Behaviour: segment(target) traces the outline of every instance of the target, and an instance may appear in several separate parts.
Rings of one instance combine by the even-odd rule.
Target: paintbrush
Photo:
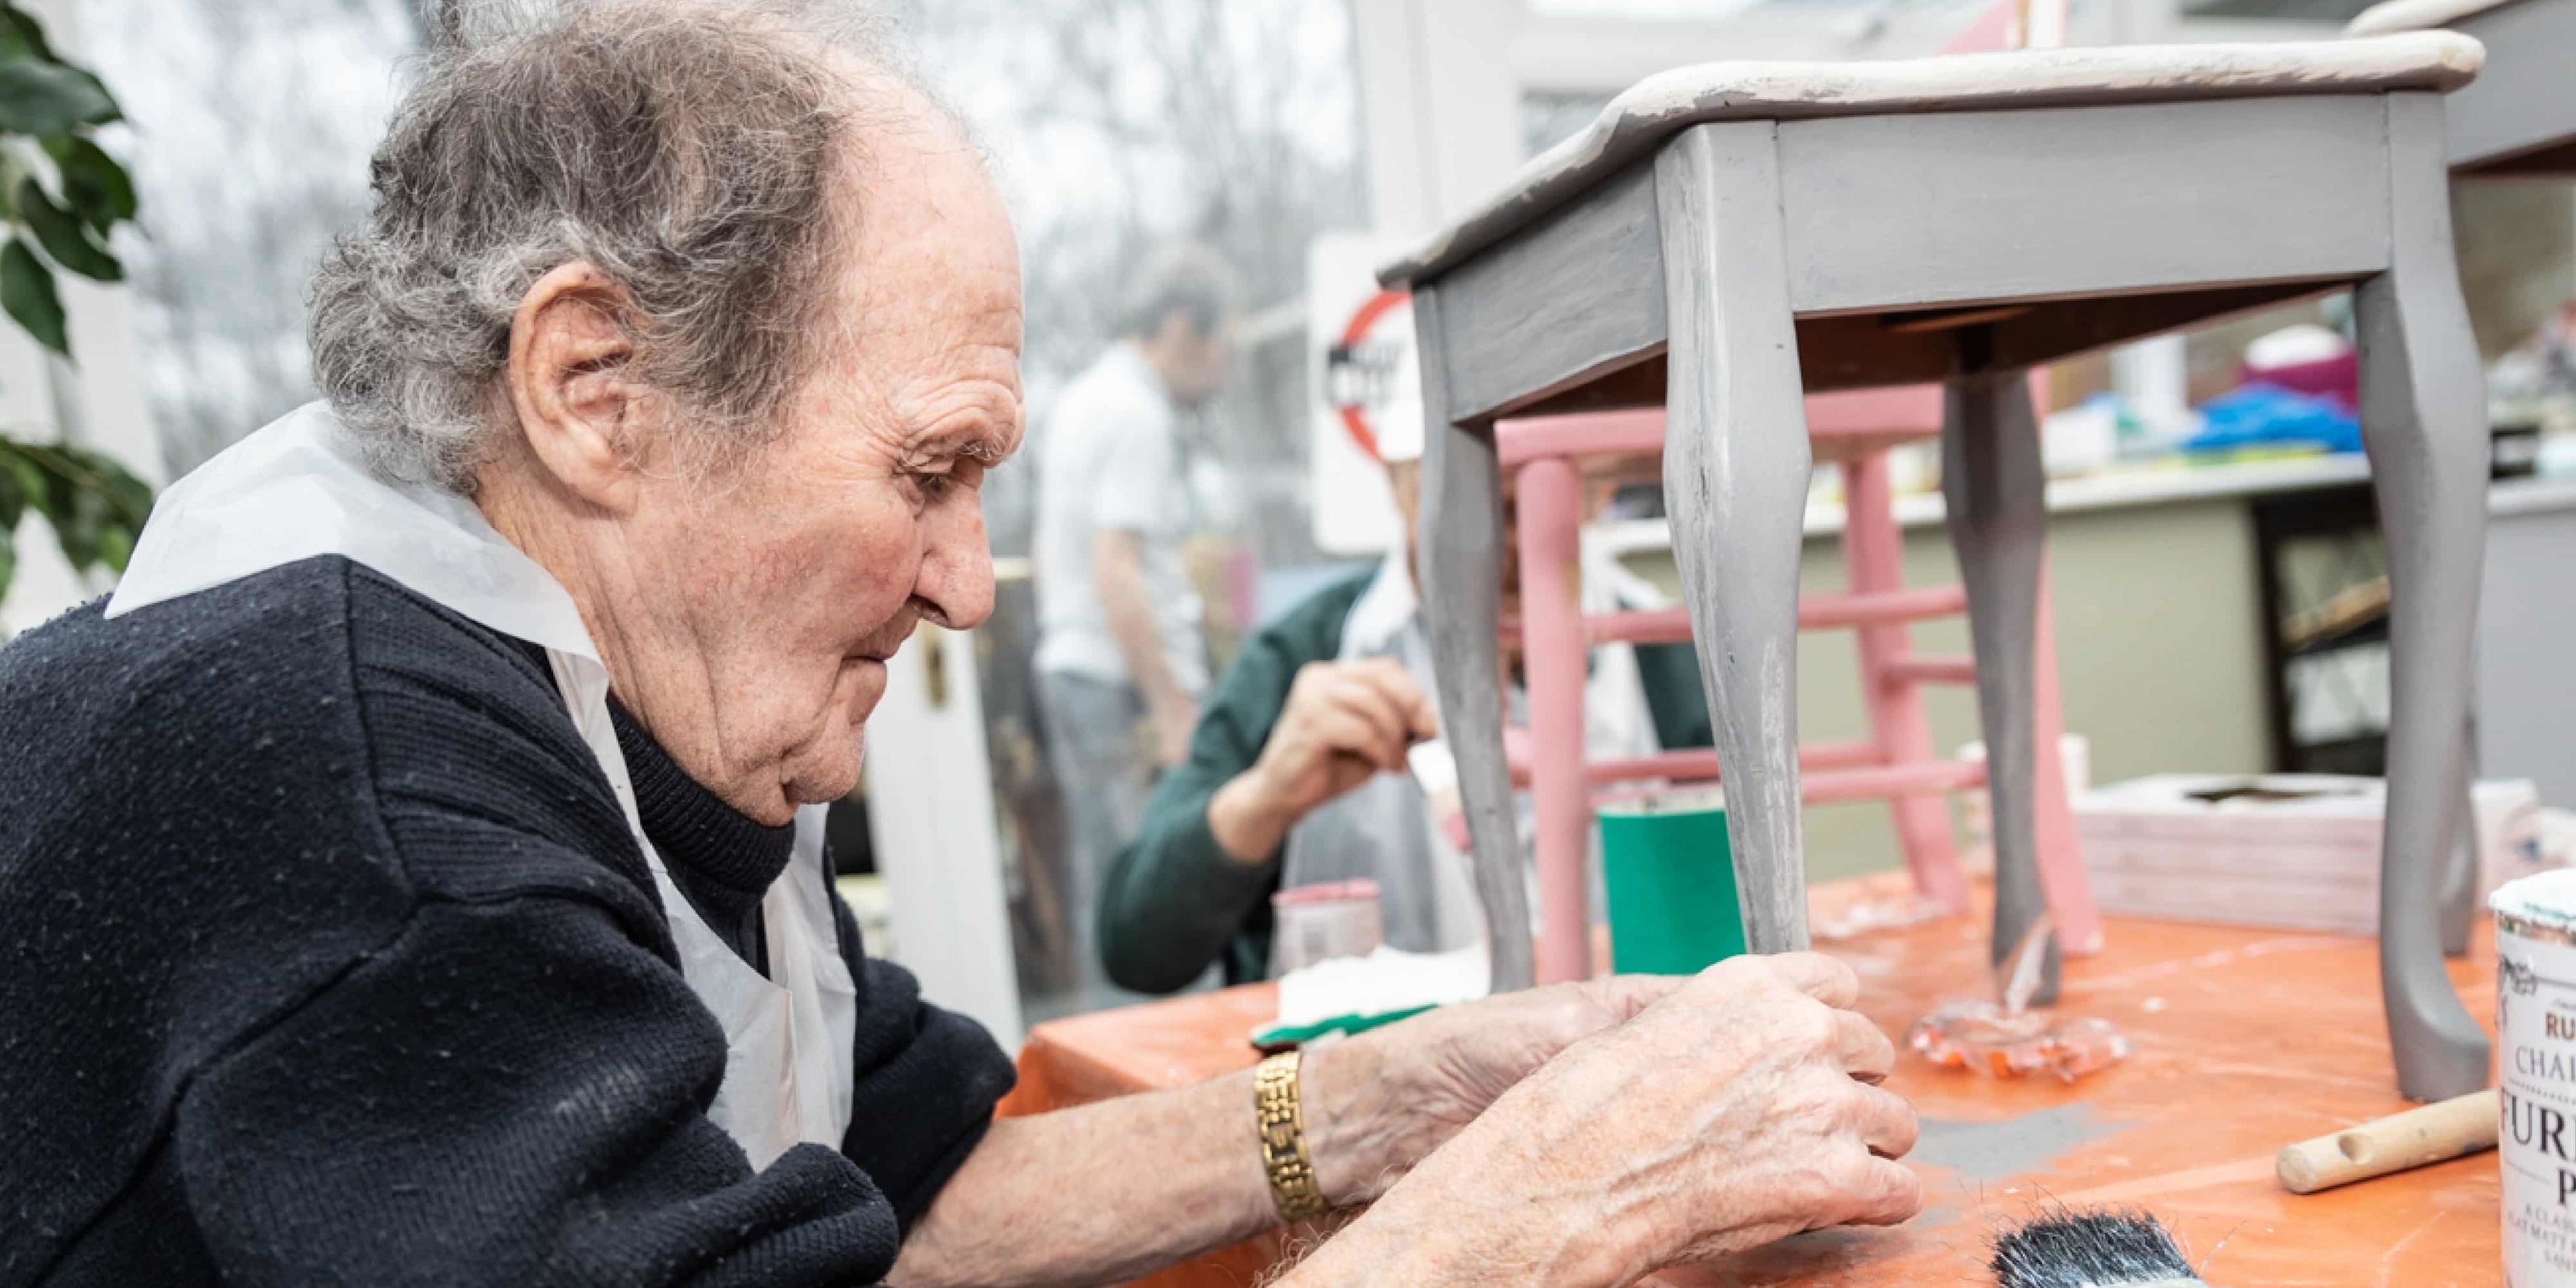
[[[2141,1212],[2107,1210],[2084,1212],[2059,1212],[1998,1237],[1990,1266],[2000,1288],[2211,1288],[2186,1260],[2171,1234],[2154,1218]]]

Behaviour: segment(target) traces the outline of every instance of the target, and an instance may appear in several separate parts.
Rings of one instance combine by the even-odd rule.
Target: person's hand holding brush
[[[1226,852],[1247,865],[1271,860],[1293,826],[1313,810],[1383,772],[1403,773],[1408,746],[1437,734],[1437,715],[1429,698],[1394,658],[1379,657],[1350,661],[1308,663],[1297,672],[1277,722],[1263,744],[1255,764],[1217,790],[1207,807],[1209,830]]]
[[[1817,954],[1732,959],[1701,973],[1623,1024],[1596,1032],[1532,1074],[1388,1191],[1372,1211],[1317,1252],[1284,1285],[1380,1283],[1579,1286],[1627,1284],[1657,1269],[1719,1257],[1804,1231],[1845,1224],[1894,1224],[1913,1216],[1922,1203],[1918,1178],[1897,1160],[1914,1146],[1918,1126],[1911,1106],[1878,1086],[1894,1064],[1894,1044],[1852,1007],[1859,987],[1849,968]]]

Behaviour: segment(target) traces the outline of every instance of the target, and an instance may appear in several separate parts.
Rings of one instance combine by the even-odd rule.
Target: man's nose
[[[991,555],[979,504],[939,507],[928,523],[916,594],[937,611],[939,624],[958,631],[974,628],[989,617],[995,600]]]

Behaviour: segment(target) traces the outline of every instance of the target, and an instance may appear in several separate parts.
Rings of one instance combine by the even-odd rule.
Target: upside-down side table
[[[2032,830],[2033,645],[2045,511],[2040,452],[2023,374],[2034,364],[2326,289],[2356,289],[2365,440],[2391,552],[2393,709],[2382,905],[2382,979],[2403,1091],[2427,1099],[2484,1086],[2487,1043],[2444,979],[2433,896],[2464,754],[2470,634],[2483,537],[2486,458],[2482,381],[2450,246],[2442,94],[2476,75],[2481,47],[2452,32],[2312,43],[2064,50],[1836,64],[1711,64],[1661,73],[1620,96],[1584,132],[1531,162],[1501,193],[1381,272],[1383,283],[1413,291],[1428,429],[1420,557],[1445,730],[1455,750],[1499,988],[1532,979],[1528,915],[1503,748],[1497,598],[1501,542],[1495,420],[1662,404],[1667,412],[1663,475],[1689,619],[1710,699],[1749,945],[1759,953],[1806,946],[1794,687],[1798,559],[1810,458],[1804,392],[1936,380],[1945,383],[1944,492],[1968,601],[1994,811],[1999,958],[2041,912]]]

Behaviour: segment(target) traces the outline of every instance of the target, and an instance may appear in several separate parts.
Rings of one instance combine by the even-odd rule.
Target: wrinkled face
[[[642,695],[656,710],[638,715],[685,769],[746,814],[776,825],[797,805],[837,799],[859,780],[863,723],[886,691],[886,661],[922,621],[964,630],[988,616],[994,594],[979,491],[984,472],[1014,452],[1024,432],[1019,373],[1022,311],[1015,241],[1003,206],[969,147],[943,126],[923,124],[917,136],[872,143],[853,244],[840,258],[838,332],[820,350],[816,372],[789,404],[781,436],[682,506],[657,508],[680,519],[659,534],[683,592],[657,605],[656,616],[675,616],[703,665],[704,695]]]

